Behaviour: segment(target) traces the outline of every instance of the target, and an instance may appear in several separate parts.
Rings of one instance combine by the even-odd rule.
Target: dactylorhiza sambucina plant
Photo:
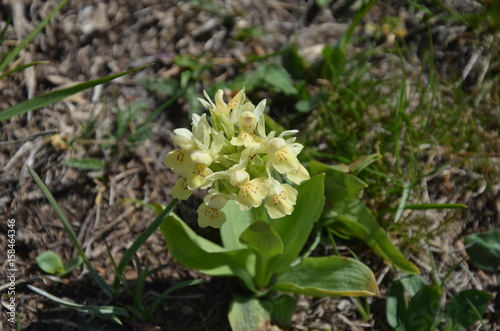
[[[234,200],[242,211],[257,208],[263,203],[269,216],[274,219],[289,215],[293,212],[297,196],[297,190],[287,183],[282,183],[275,178],[276,174],[285,175],[289,181],[298,184],[309,178],[309,173],[298,160],[297,156],[303,148],[292,135],[298,132],[297,130],[284,131],[278,137],[275,131],[265,132],[264,110],[267,100],[263,100],[256,106],[247,101],[243,89],[227,104],[223,100],[223,90],[216,92],[214,104],[205,91],[206,100],[198,99],[211,113],[211,124],[208,120],[206,114],[201,115],[193,114],[192,121],[192,131],[182,128],[174,130],[174,141],[179,147],[166,155],[164,161],[174,172],[181,176],[172,190],[173,197],[183,200],[187,199],[193,190],[199,188],[209,190],[198,210],[198,222],[201,227],[211,226],[219,229],[227,219],[222,209],[228,200]]]
[[[167,154],[164,161],[174,172],[181,176],[172,189],[174,202],[188,198],[195,189],[209,190],[198,210],[198,222],[201,227],[209,226],[220,229],[221,246],[198,235],[181,219],[173,213],[167,216],[160,227],[171,255],[181,264],[212,276],[236,277],[248,289],[234,298],[228,316],[231,326],[236,330],[257,330],[274,320],[283,325],[289,324],[295,307],[295,300],[291,293],[313,296],[358,296],[375,295],[378,291],[373,273],[367,266],[355,259],[337,256],[308,257],[312,249],[303,250],[314,226],[322,214],[325,204],[325,174],[317,171],[320,167],[315,168],[316,176],[310,177],[308,170],[296,158],[304,147],[293,137],[297,130],[284,131],[278,135],[273,131],[266,133],[264,115],[266,100],[262,101],[256,106],[247,101],[243,90],[238,93],[227,103],[223,101],[223,90],[216,92],[214,103],[205,92],[206,99],[198,99],[210,112],[210,121],[206,114],[192,116],[192,130],[175,129],[174,142],[178,147]],[[351,185],[347,182],[346,190],[352,190]]]

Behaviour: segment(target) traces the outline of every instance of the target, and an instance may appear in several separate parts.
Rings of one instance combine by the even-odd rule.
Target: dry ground
[[[89,320],[88,316],[64,308],[30,291],[25,285],[29,284],[86,305],[109,304],[91,281],[88,273],[79,270],[63,281],[48,277],[34,264],[36,256],[46,250],[54,250],[67,261],[75,255],[75,251],[54,212],[25,169],[30,165],[43,178],[72,224],[89,258],[101,275],[111,282],[114,275],[106,245],[116,261],[154,217],[152,212],[135,204],[122,202],[126,198],[168,204],[174,177],[161,162],[162,158],[172,147],[172,128],[187,125],[188,114],[184,100],[179,100],[160,115],[154,123],[150,137],[142,144],[132,147],[121,144],[105,149],[99,147],[98,142],[106,139],[115,128],[116,105],[123,107],[142,99],[148,103],[143,117],[166,99],[146,91],[141,82],[145,77],[170,78],[179,76],[180,69],[172,63],[173,56],[181,54],[198,56],[202,59],[216,58],[217,66],[202,76],[199,89],[238,75],[238,65],[253,54],[267,55],[295,41],[313,59],[320,44],[334,44],[346,29],[350,19],[339,3],[315,14],[304,1],[217,1],[203,8],[187,1],[133,0],[71,0],[22,55],[25,61],[51,61],[0,81],[0,109],[48,90],[118,72],[151,62],[156,64],[136,74],[118,79],[103,88],[96,88],[59,103],[1,123],[0,168],[1,252],[6,245],[6,219],[16,219],[16,265],[18,269],[16,287],[19,312],[23,328],[31,330],[98,329],[104,325],[101,320]],[[209,283],[175,292],[158,310],[150,324],[135,325],[128,320],[124,329],[157,330],[229,330],[226,315],[234,284],[228,279],[212,279]],[[480,191],[461,191],[472,174],[453,169],[430,180],[428,191],[435,201],[459,191],[452,198],[471,207],[461,217],[465,222],[451,227],[434,246],[439,269],[443,274],[460,256],[452,251],[464,234],[493,229],[500,225],[499,183],[485,194]],[[386,330],[383,296],[374,299],[374,317],[362,322],[351,299],[320,299],[300,298],[292,329]],[[135,267],[126,271],[126,278],[134,279],[140,269],[161,267],[148,281],[144,296],[145,302],[178,281],[206,277],[180,266],[170,256],[160,235],[156,234],[138,252]],[[443,75],[461,73],[474,49],[484,46],[466,39],[466,27],[457,25],[432,27],[436,40],[436,61]],[[9,31],[10,39],[20,39],[55,6],[56,1],[4,1],[0,5],[0,22],[5,22],[9,13],[13,14],[14,30]],[[407,42],[414,46],[416,59],[425,46],[427,29],[418,24],[418,17],[411,17],[397,1],[380,3],[372,11],[369,20],[376,22],[386,15],[399,16],[410,31]],[[464,288],[484,289],[496,295],[499,285],[498,276],[471,269],[465,263],[447,290],[452,294]],[[65,159],[84,157],[100,158],[107,162],[106,176],[96,172],[72,169],[65,165]],[[390,276],[396,275],[376,259],[371,258],[384,295]],[[235,40],[236,31],[259,24],[266,33],[253,39]],[[97,121],[90,136],[61,145],[53,136],[68,141],[79,136],[94,117]],[[471,71],[468,88],[472,90],[481,82],[482,65],[476,65]],[[473,11],[478,4],[473,1],[450,3],[457,11]],[[178,212],[189,217],[195,207],[196,198],[183,206]],[[494,328],[498,313],[492,303],[488,312],[490,326]],[[428,275],[430,266],[413,255],[412,260]],[[0,330],[7,330],[11,327],[1,313]],[[437,220],[447,215],[427,215]],[[206,235],[213,236],[213,232],[206,230]]]

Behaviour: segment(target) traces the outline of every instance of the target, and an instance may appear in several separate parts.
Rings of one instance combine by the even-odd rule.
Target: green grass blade
[[[71,226],[68,220],[64,214],[55,200],[53,196],[47,187],[35,171],[31,168],[27,167],[28,170],[38,186],[39,186],[45,196],[55,211],[61,221],[73,244],[77,250],[79,254],[83,259],[90,271],[92,275],[102,290],[110,297],[112,292],[108,284],[107,284],[92,266],[88,260],[78,240],[76,235]]]
[[[190,280],[181,282],[174,285],[169,288],[160,294],[153,302],[149,308],[150,313],[153,313],[156,309],[157,307],[165,298],[167,296],[174,291],[178,289],[193,285],[201,284],[207,282],[204,280],[199,279],[195,280]]]
[[[90,81],[81,83],[65,88],[49,92],[38,96],[34,98],[23,101],[7,109],[0,112],[0,121],[23,114],[29,111],[37,109],[65,98],[90,88],[110,81],[117,78],[145,68],[153,64],[148,64],[143,66],[128,70],[121,73]]]
[[[397,223],[401,217],[403,212],[405,208],[406,203],[408,199],[410,188],[410,181],[405,181],[403,187],[403,191],[400,203],[399,204],[396,213],[394,223]]]
[[[107,318],[111,318],[121,324],[118,319],[112,317],[116,317],[116,315],[128,317],[129,315],[126,309],[122,307],[108,306],[88,306],[82,305],[66,300],[57,297],[49,293],[31,285],[27,285],[29,289],[58,303],[73,309],[84,312],[94,314]]]
[[[2,74],[0,74],[0,80],[4,78],[4,77],[16,72],[18,72],[35,65],[50,63],[49,61],[35,61],[37,62],[26,63],[28,64],[21,65],[6,72]]]
[[[426,203],[422,204],[408,204],[403,208],[407,209],[416,210],[439,209],[462,209],[467,208],[467,206],[463,204],[445,204],[429,203]]]
[[[15,48],[8,52],[6,56],[0,64],[0,72],[3,72],[5,69],[15,58],[21,51],[23,49],[30,43],[33,38],[36,37],[45,26],[56,13],[59,12],[62,7],[66,4],[67,0],[62,0],[49,14],[46,18],[39,23],[32,32],[27,35]]]
[[[134,242],[124,254],[117,268],[116,273],[121,275],[121,273],[129,261],[130,261],[137,251],[156,230],[160,225],[167,217],[177,204],[180,201],[177,199],[173,199],[169,205],[165,208]]]

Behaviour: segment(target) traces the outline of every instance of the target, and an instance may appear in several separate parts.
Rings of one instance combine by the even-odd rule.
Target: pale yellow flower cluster
[[[215,104],[204,91],[205,99],[198,99],[210,111],[211,117],[210,123],[205,115],[192,114],[192,131],[183,128],[174,130],[174,142],[179,148],[171,151],[164,158],[165,164],[181,177],[172,189],[172,197],[184,200],[188,198],[194,189],[200,188],[209,190],[198,210],[198,222],[201,227],[211,226],[219,229],[226,220],[225,214],[221,210],[229,199],[234,199],[242,211],[259,207],[263,202],[270,218],[279,218],[292,213],[297,197],[297,191],[289,184],[281,183],[273,177],[274,171],[284,176],[296,185],[309,178],[309,173],[300,163],[296,157],[304,147],[295,141],[294,137],[284,138],[297,133],[297,129],[286,131],[277,136],[275,131],[266,134],[265,129],[264,112],[266,100],[262,100],[257,106],[247,101],[243,88],[228,104],[224,102],[222,89],[215,94]]]

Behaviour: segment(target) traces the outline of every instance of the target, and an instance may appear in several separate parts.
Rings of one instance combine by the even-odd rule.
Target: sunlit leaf
[[[160,228],[168,247],[170,253],[177,261],[190,268],[195,269],[212,276],[235,276],[241,279],[249,289],[256,291],[251,271],[255,269],[255,255],[248,249],[232,250],[228,250],[198,235],[181,220],[173,215],[169,215],[165,221],[161,224]]]
[[[332,224],[333,227],[338,226],[344,232],[350,236],[358,238],[362,240],[367,244],[378,254],[387,261],[401,270],[411,274],[420,274],[419,269],[403,255],[400,251],[391,241],[382,227],[378,223],[367,207],[359,199],[355,199],[347,201],[339,201],[333,207],[333,217],[335,221]]]
[[[342,165],[334,166],[330,166],[314,160],[310,162],[309,167],[311,174],[326,173],[325,182],[325,191],[326,201],[333,204],[334,202],[357,198],[362,190],[368,186],[367,184],[357,177],[346,173],[342,171]]]
[[[297,201],[292,214],[282,218],[270,220],[271,226],[275,229],[282,241],[284,247],[283,254],[272,258],[269,263],[276,271],[282,268],[286,268],[298,257],[308,238],[315,222],[319,219],[324,207],[324,175],[318,175],[295,187],[298,192]]]
[[[255,276],[255,283],[259,288],[268,285],[274,269],[270,266],[271,258],[277,255],[281,255],[283,251],[283,243],[277,233],[266,221],[258,220],[250,225],[240,236],[240,242],[255,252],[257,256]]]
[[[246,297],[238,296],[231,302],[228,316],[229,322],[233,331],[245,331],[266,330],[269,323],[270,325],[270,314],[262,305],[258,298],[252,297]]]
[[[240,238],[240,242],[246,246],[252,249],[265,258],[269,258],[281,254],[283,251],[283,243],[280,238],[276,232],[267,222],[259,220],[253,223],[241,234]]]
[[[277,276],[275,285],[271,289],[311,296],[368,296],[378,294],[378,289],[375,278],[372,271],[364,264],[354,259],[342,257],[333,256],[330,257],[305,258],[302,262],[297,265],[287,269]]]
[[[39,268],[46,272],[50,274],[56,274],[64,271],[63,263],[60,257],[55,253],[51,251],[46,251],[36,256],[36,262]]]
[[[252,223],[256,221],[254,213],[250,210],[242,211],[239,207],[234,200],[229,200],[226,204],[222,209],[226,216],[227,221],[223,225],[220,230],[221,238],[223,245],[227,250],[242,249],[247,247],[239,241],[239,239],[244,230],[248,228]]]

